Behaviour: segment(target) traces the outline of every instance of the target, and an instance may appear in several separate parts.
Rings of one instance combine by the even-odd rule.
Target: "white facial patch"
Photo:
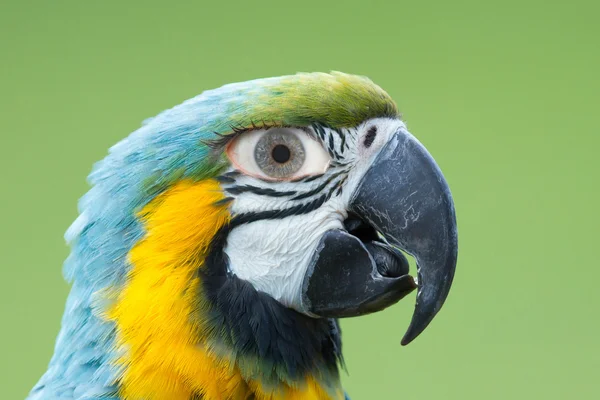
[[[358,127],[347,131],[344,144],[339,133],[328,131],[332,138],[322,139],[323,146],[331,145],[339,153],[343,150],[343,162],[332,166],[321,178],[306,182],[268,182],[246,175],[239,176],[234,184],[223,184],[223,190],[235,198],[230,207],[232,215],[267,212],[275,210],[288,210],[316,202],[326,196],[326,201],[308,212],[289,213],[281,218],[263,218],[235,227],[229,234],[225,251],[229,259],[229,269],[238,277],[252,284],[255,289],[268,294],[286,306],[301,311],[303,282],[315,251],[324,233],[334,229],[344,229],[343,223],[347,216],[348,206],[364,175],[383,146],[396,131],[406,128],[400,120],[380,118],[366,121]],[[369,130],[375,127],[376,134],[367,147],[364,140]],[[265,195],[265,190],[269,190],[270,195]],[[281,195],[273,195],[273,190]]]
[[[333,229],[343,229],[343,221],[345,216],[334,211],[339,206],[338,201],[332,201],[313,212],[305,215],[292,216],[279,220],[261,220],[235,228],[229,235],[225,251],[229,258],[231,271],[236,274],[239,278],[249,282],[258,290],[268,294],[283,304],[291,308],[299,308],[301,303],[301,293],[304,276],[310,264],[311,259],[323,234],[327,231]]]

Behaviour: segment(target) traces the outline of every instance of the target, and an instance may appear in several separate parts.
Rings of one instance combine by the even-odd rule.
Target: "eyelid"
[[[257,178],[271,180],[280,180],[278,179],[273,179],[267,176],[264,177],[258,174],[249,173],[243,165],[238,162],[238,157],[234,157],[234,147],[240,139],[242,137],[258,131],[247,131],[239,134],[227,143],[225,151],[231,163],[239,170],[243,172],[247,175]],[[257,138],[254,144],[253,149],[257,142],[259,138]],[[251,158],[255,165],[255,162],[253,155]],[[256,165],[257,169],[259,167]]]

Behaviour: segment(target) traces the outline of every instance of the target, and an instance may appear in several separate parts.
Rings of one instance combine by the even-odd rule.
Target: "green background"
[[[397,100],[411,131],[428,147],[445,173],[455,197],[459,227],[459,261],[455,283],[445,307],[426,332],[407,348],[398,345],[413,310],[414,296],[381,313],[343,322],[345,353],[349,374],[343,378],[352,399],[600,399],[600,311],[598,251],[600,165],[597,160],[600,95],[600,4],[596,1],[345,1],[243,2],[22,1],[0,3],[0,164],[2,180],[0,202],[0,331],[2,399],[22,399],[45,369],[51,355],[69,285],[61,278],[61,263],[69,252],[61,235],[76,216],[76,201],[87,189],[85,178],[93,163],[105,156],[107,148],[137,128],[142,120],[199,93],[226,83],[306,71],[338,70],[370,76]]]

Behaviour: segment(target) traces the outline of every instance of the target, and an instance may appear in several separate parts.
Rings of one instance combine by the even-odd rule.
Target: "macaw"
[[[231,84],[205,92],[144,122],[140,128],[111,148],[107,157],[95,165],[88,179],[92,187],[78,203],[79,215],[64,236],[72,248],[64,266],[64,276],[72,285],[49,367],[27,399],[211,400],[216,399],[346,399],[338,371],[343,363],[339,319],[376,312],[394,304],[418,287],[413,318],[401,344],[408,344],[422,332],[441,308],[449,292],[457,260],[457,231],[453,200],[446,180],[425,147],[409,133],[391,97],[366,77],[334,72],[301,74]],[[417,259],[417,278],[412,278],[404,252]]]

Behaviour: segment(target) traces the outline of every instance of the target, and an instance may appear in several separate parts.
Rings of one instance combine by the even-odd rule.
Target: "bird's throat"
[[[116,295],[106,317],[116,325],[117,363],[122,373],[118,377],[120,396],[125,399],[156,399],[187,400],[198,397],[209,399],[344,399],[340,386],[337,367],[340,349],[337,324],[334,320],[313,319],[286,308],[244,282],[217,269],[219,245],[214,243],[226,230],[230,216],[223,201],[224,197],[216,180],[181,182],[160,195],[138,214],[145,227],[145,237],[133,247],[128,256],[131,267],[126,284]]]

